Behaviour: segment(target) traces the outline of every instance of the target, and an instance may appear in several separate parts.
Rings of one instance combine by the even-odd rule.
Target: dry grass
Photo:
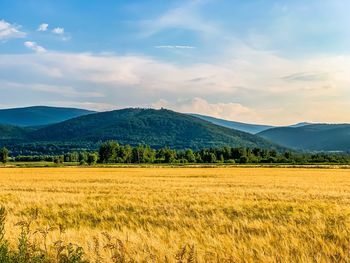
[[[8,214],[7,227],[7,236],[14,247],[17,241],[18,227],[14,227],[15,223],[35,213],[37,217],[33,230],[40,226],[41,231],[33,236],[34,241],[38,237],[41,246],[45,246],[43,240],[44,226],[63,226],[66,230],[63,234],[58,230],[47,231],[46,244],[50,253],[54,254],[53,241],[60,239],[78,244],[84,248],[87,258],[93,262],[110,262],[113,253],[138,262],[190,262],[192,258],[204,262],[350,262],[350,170],[342,169],[219,168],[120,168],[116,169],[94,168],[13,168],[0,170],[0,203],[6,207]]]

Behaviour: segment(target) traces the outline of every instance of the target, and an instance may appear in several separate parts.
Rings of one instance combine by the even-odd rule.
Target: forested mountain
[[[156,148],[167,146],[177,149],[183,149],[188,148],[197,149],[207,147],[217,147],[225,145],[232,146],[271,148],[278,147],[264,139],[247,133],[219,126],[189,115],[163,109],[159,110],[149,109],[124,109],[114,111],[91,114],[75,118],[39,129],[30,133],[31,141],[62,142],[90,142],[95,143],[113,139],[122,144],[129,144],[133,145],[146,144]]]
[[[253,134],[256,134],[260,132],[275,127],[273,126],[266,125],[252,124],[244,123],[226,120],[198,114],[191,114],[191,115],[218,125],[229,128],[242,131]]]
[[[51,124],[56,123],[70,119],[76,117],[92,113],[94,112],[92,111],[82,109],[70,108],[51,107],[45,106],[35,106],[31,107],[20,108],[6,109],[0,109],[0,124],[4,124],[24,127],[27,126],[38,126]]]
[[[3,140],[24,140],[28,134],[28,133],[32,130],[10,125],[6,125],[0,124],[0,141]]]
[[[315,124],[299,127],[282,127],[266,130],[258,134],[259,136],[284,146],[296,149],[323,151],[350,151],[350,124]]]
[[[176,149],[183,149],[188,148],[197,149],[222,146],[271,148],[280,149],[278,145],[290,148],[315,151],[350,151],[350,124],[313,124],[303,123],[287,127],[276,127],[265,130],[254,135],[250,134],[272,126],[249,124],[227,121],[211,117],[193,114],[183,114],[168,110],[140,109],[131,108],[127,109],[96,113],[80,109],[43,107],[34,107],[4,110],[0,110],[0,145],[10,145],[28,144],[45,147],[49,144],[53,147],[60,145],[67,147],[72,144],[76,148],[84,148],[95,149],[102,141],[115,140],[122,144],[129,144],[134,145],[145,144],[155,148],[159,148],[167,146]],[[17,126],[1,123],[17,123]]]

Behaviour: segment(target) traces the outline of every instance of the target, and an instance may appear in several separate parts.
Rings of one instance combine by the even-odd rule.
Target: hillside
[[[191,114],[191,115],[207,121],[212,123],[218,125],[229,128],[242,131],[253,134],[259,133],[259,132],[275,127],[273,126],[266,125],[252,124],[244,123],[226,120],[198,114]]]
[[[98,113],[83,116],[45,127],[30,133],[32,141],[61,142],[90,142],[95,143],[112,139],[124,144],[138,145],[139,144],[147,144],[156,148],[167,146],[178,149],[190,148],[197,149],[205,147],[216,147],[226,145],[232,146],[257,147],[268,148],[279,147],[262,138],[247,133],[218,126],[195,117],[163,109],[162,110],[146,109],[125,109],[113,111]]]
[[[0,124],[0,140],[21,140],[25,139],[27,135],[31,130],[18,127],[9,125],[4,125]]]
[[[26,127],[24,126],[38,126],[51,124],[56,123],[70,119],[76,117],[92,113],[94,112],[82,109],[68,108],[52,107],[42,106],[35,106],[31,107],[20,108],[6,109],[0,109],[0,124]]]
[[[286,126],[287,127],[297,128],[309,125],[319,124],[321,123],[315,123],[303,122],[299,122],[301,123],[297,123],[292,125]]]
[[[296,149],[323,151],[350,151],[350,124],[314,124],[295,128],[291,127],[282,127],[269,129],[258,134],[259,136],[284,146]]]

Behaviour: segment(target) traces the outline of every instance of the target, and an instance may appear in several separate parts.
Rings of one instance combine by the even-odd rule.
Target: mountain
[[[212,123],[218,125],[229,128],[242,131],[253,134],[256,134],[260,132],[274,127],[275,126],[264,125],[254,124],[250,124],[226,120],[203,115],[195,114],[189,114],[191,115],[207,121]]]
[[[5,140],[24,140],[27,136],[27,134],[32,130],[14,126],[8,125],[4,125],[0,124],[0,140],[4,141]]]
[[[94,113],[93,111],[71,108],[50,107],[44,106],[35,106],[31,107],[19,108],[8,109],[4,109],[0,110],[0,124],[4,124],[9,125],[25,127],[28,126],[39,126],[51,124],[60,122],[76,117],[92,113]]]
[[[260,137],[247,133],[216,125],[193,116],[163,109],[159,110],[149,109],[130,109],[132,108],[91,114],[75,118],[30,132],[31,141],[48,142],[70,142],[75,143],[80,142],[99,143],[99,142],[113,139],[123,144],[129,144],[133,145],[146,144],[156,148],[167,146],[178,149],[182,149],[189,148],[198,149],[206,147],[217,147],[226,145],[236,147],[240,146],[245,147],[278,148],[280,147]]]
[[[302,122],[288,126],[285,127],[289,127],[296,128],[305,126],[310,125],[316,124],[317,123]]]
[[[223,119],[197,114],[189,114],[191,115],[210,122],[214,124],[229,128],[238,130],[253,134],[257,134],[266,130],[274,128],[277,128],[278,126],[265,125],[259,124],[252,124],[233,121],[231,121]],[[283,127],[291,127],[295,128],[310,125],[316,124],[317,123],[301,122],[299,123],[294,124],[287,126],[280,126]]]
[[[284,146],[296,149],[320,151],[350,151],[350,124],[314,124],[298,127],[282,127],[269,129],[259,133],[258,135],[264,138]]]

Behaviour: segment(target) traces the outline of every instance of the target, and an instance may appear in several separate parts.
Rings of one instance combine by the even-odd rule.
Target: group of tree
[[[226,147],[203,149],[198,151],[194,151],[190,149],[184,150],[175,150],[167,147],[158,149],[153,149],[146,145],[141,145],[133,147],[129,145],[121,145],[114,141],[109,141],[102,144],[99,149],[98,158],[98,163],[236,163],[240,164],[251,163],[283,163],[296,164],[319,163],[350,163],[350,155],[345,153],[301,153],[289,151],[279,152],[273,149],[234,147]]]
[[[98,151],[75,151],[59,155],[19,155],[12,158],[15,161],[29,162],[44,161],[53,162],[57,164],[61,164],[67,162],[74,163],[78,163],[82,165],[93,165],[97,163],[105,164],[122,163],[126,164],[169,163],[231,163],[243,164],[250,163],[254,164],[263,163],[309,164],[310,163],[327,163],[350,164],[350,154],[346,153],[304,153],[288,151],[280,152],[273,149],[234,147],[226,147],[202,149],[197,151],[191,149],[181,150],[177,150],[166,147],[158,149],[154,149],[146,145],[133,146],[120,144],[115,141],[108,141],[101,144]],[[9,151],[5,148],[0,149],[0,162],[6,162],[9,158]]]

